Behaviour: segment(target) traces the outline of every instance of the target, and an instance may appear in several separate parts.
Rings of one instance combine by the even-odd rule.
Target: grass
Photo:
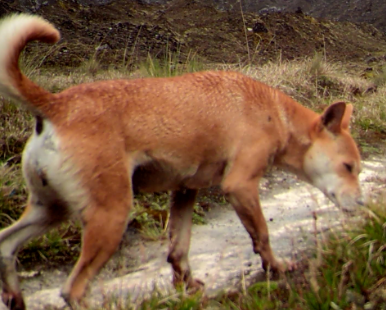
[[[378,309],[380,302],[385,305],[386,300],[383,296],[381,301],[377,295],[384,288],[386,265],[386,253],[385,249],[386,233],[386,213],[382,203],[363,216],[363,222],[354,226],[350,226],[348,230],[331,234],[328,239],[323,245],[320,255],[309,262],[314,272],[309,273],[310,290],[304,294],[301,299],[306,309],[328,309],[332,307],[336,309],[349,309],[356,308]]]
[[[18,164],[12,165],[3,164],[0,168],[0,224],[2,228],[9,225],[19,216],[23,209],[23,205],[26,201],[26,191],[23,180],[21,174],[20,167]]]
[[[349,65],[345,65],[341,63],[330,63],[326,61],[317,53],[314,58],[310,58],[292,61],[286,61],[270,62],[260,67],[250,66],[241,67],[226,66],[225,69],[236,69],[258,80],[280,89],[303,104],[311,108],[319,110],[322,107],[335,100],[345,100],[354,103],[361,100],[367,101],[371,101],[372,90],[375,86],[373,81],[360,76],[361,68],[352,69]],[[378,97],[378,91],[373,95]]]
[[[144,238],[148,240],[155,241],[167,238],[169,218],[170,214],[169,209],[169,193],[155,193],[153,194],[139,194],[135,196],[135,206],[133,211],[130,216],[130,225],[138,229]],[[206,223],[204,210],[197,202],[194,207],[193,218],[193,223],[198,225]]]
[[[176,76],[180,75],[184,73],[200,71],[204,69],[203,63],[199,60],[197,55],[193,53],[188,54],[185,59],[179,52],[174,53],[169,51],[170,52],[166,52],[163,58],[158,58],[152,57],[149,53],[146,61],[139,64],[139,70],[142,76],[147,77],[159,77]]]

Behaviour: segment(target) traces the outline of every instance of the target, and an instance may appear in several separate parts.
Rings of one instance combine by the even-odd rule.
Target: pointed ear
[[[340,132],[342,128],[344,116],[345,116],[346,104],[345,102],[335,102],[327,108],[321,116],[321,125],[325,128],[331,132],[336,134],[340,133]]]
[[[349,126],[351,117],[353,112],[353,105],[351,104],[346,104],[346,107],[342,121],[341,126],[342,129],[349,130]]]

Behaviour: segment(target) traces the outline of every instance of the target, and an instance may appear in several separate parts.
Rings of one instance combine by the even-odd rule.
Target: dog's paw
[[[5,290],[4,289],[1,295],[3,303],[7,306],[8,309],[15,310],[25,310],[25,306],[23,298],[21,295],[22,294],[13,294]]]
[[[203,291],[204,287],[205,287],[205,283],[199,279],[195,279],[191,278],[185,282],[173,283],[177,291],[182,290],[187,292],[191,294],[193,294],[199,291]]]
[[[282,273],[291,272],[297,271],[298,265],[296,262],[287,260],[282,260],[280,264],[282,265]]]
[[[270,272],[274,275],[282,275],[286,273],[287,272],[292,272],[296,270],[297,266],[295,262],[285,260],[279,261],[275,260],[273,263],[269,264],[270,263],[264,264],[263,262],[263,268],[266,272]]]
[[[205,283],[199,279],[191,279],[187,284],[187,289],[188,293],[193,294],[200,291],[203,291],[205,286]]]

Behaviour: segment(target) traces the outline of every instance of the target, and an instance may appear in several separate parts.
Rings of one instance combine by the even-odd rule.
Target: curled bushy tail
[[[38,86],[21,73],[18,63],[20,54],[28,42],[35,40],[41,41],[47,43],[55,43],[60,39],[60,35],[57,29],[52,25],[41,17],[25,14],[14,14],[3,18],[0,22],[0,95],[6,97],[10,98],[19,102],[33,112],[37,114],[45,115],[50,104],[50,100],[53,95],[49,92]]]

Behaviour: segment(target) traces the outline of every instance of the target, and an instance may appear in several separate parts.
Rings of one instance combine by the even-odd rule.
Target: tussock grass
[[[200,62],[197,55],[193,53],[189,54],[185,59],[179,52],[174,53],[170,52],[166,52],[163,59],[155,58],[149,54],[146,61],[142,62],[139,66],[139,70],[142,76],[147,77],[161,77],[176,76],[181,75],[185,73],[191,72],[195,72],[203,70],[204,66],[202,62]]]
[[[80,251],[80,242],[81,238],[80,231],[80,224],[75,221],[71,221],[62,224],[55,229],[51,230],[42,236],[31,240],[26,247],[22,249],[19,255],[19,260],[23,267],[28,269],[37,267],[35,265],[48,264],[56,267],[65,264],[74,263],[76,260]]]
[[[357,112],[356,124],[360,126],[363,130],[386,134],[386,84],[378,87],[377,92],[364,97],[357,98],[355,105]]]
[[[386,306],[386,299],[383,293],[385,280],[386,262],[386,212],[382,204],[375,205],[364,214],[361,223],[355,223],[342,231],[331,233],[323,245],[320,255],[315,255],[319,258],[310,261],[310,271],[305,276],[311,289],[307,291],[302,290],[295,282],[293,288],[298,293],[300,301],[306,309],[381,309],[380,305]]]
[[[26,190],[23,179],[21,173],[20,164],[15,164],[9,165],[6,163],[0,164],[0,226],[3,227],[7,226],[13,223],[14,220],[17,219],[20,214],[23,210],[26,202]]]
[[[32,125],[32,116],[28,113],[11,102],[0,97],[0,162],[9,160],[13,157],[19,155],[22,151],[31,131]]]
[[[318,110],[319,106],[324,106],[335,100],[345,100],[355,102],[357,98],[366,95],[367,92],[371,92],[375,85],[373,82],[362,77],[357,72],[348,72],[348,68],[340,63],[330,63],[325,61],[316,55],[315,58],[309,58],[301,60],[292,61],[272,62],[265,64],[260,67],[250,66],[235,68],[242,72],[273,87],[279,88],[284,92],[308,107]]]
[[[143,193],[135,195],[135,204],[132,212],[130,215],[130,225],[137,228],[145,239],[153,241],[167,238],[170,213],[169,202],[169,193],[141,194]],[[192,219],[194,224],[200,225],[206,223],[205,214],[199,203],[196,203],[194,207],[193,215]]]

